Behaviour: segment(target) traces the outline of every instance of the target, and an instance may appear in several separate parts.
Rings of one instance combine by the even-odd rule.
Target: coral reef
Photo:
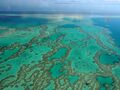
[[[19,17],[18,21],[24,21],[28,22],[33,20],[32,25],[31,24],[27,26],[26,23],[21,22],[17,22],[17,26],[9,26],[10,21],[5,23],[1,21],[0,22],[4,24],[0,25],[0,30],[6,29],[4,32],[0,31],[0,90],[120,90],[120,66],[119,68],[120,62],[120,51],[119,47],[117,47],[109,34],[109,31],[105,28],[96,26],[91,23],[91,19],[86,20],[80,18],[74,19],[67,18],[62,18],[59,20],[56,19],[52,21],[48,20],[45,16],[43,19],[39,19],[40,24],[33,24],[34,20],[32,17],[29,21],[27,17],[23,19]],[[75,20],[79,20],[76,23]],[[19,26],[22,25],[22,27]]]

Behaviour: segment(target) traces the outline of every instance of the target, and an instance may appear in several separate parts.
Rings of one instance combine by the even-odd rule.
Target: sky
[[[47,11],[51,12],[55,11],[53,12],[71,12],[75,13],[73,12],[86,13],[119,13],[120,15],[120,0],[0,0],[0,11],[40,11],[47,12]]]

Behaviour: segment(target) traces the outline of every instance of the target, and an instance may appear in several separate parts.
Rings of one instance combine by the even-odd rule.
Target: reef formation
[[[36,19],[37,18],[23,17],[17,17],[13,18],[13,16],[5,18],[4,19],[2,15],[2,19],[0,22],[0,90],[120,90],[120,50],[115,43],[109,33],[108,29],[103,27],[95,26],[90,18],[85,19],[85,18],[68,17],[66,16],[59,18],[59,16],[56,18],[44,17]],[[33,23],[37,21],[35,20],[39,21],[37,23]]]

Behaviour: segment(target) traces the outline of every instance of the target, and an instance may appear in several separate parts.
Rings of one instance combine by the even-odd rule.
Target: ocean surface
[[[2,14],[0,17],[0,90],[120,90],[120,29],[120,17],[98,17],[91,16],[93,17],[77,15],[53,14],[9,14],[11,15],[6,14]]]
[[[110,30],[111,31],[111,35],[113,38],[116,44],[120,47],[120,18],[118,17],[110,17],[112,18],[108,17],[106,18],[104,17],[102,18],[93,18],[93,20],[94,24],[99,26],[104,27]]]

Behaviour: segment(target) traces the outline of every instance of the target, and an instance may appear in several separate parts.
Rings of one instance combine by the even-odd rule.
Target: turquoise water
[[[30,15],[32,14],[22,15],[1,15],[0,18],[0,90],[120,90],[119,83],[120,85],[120,52],[119,43],[118,39],[120,35],[119,30],[119,19],[110,18],[110,23],[103,23],[106,19],[104,16],[103,18],[97,17],[91,17],[76,15],[62,15],[42,14]]]
[[[108,28],[112,33],[111,34],[111,35],[119,47],[120,47],[120,18],[118,17],[113,18],[115,17],[108,18],[110,17],[104,18],[105,17],[101,18],[93,18],[94,24],[100,26]]]
[[[113,90],[113,83],[114,83],[111,77],[107,77],[99,76],[97,78],[98,83],[99,81],[100,86],[100,90],[107,90],[108,86],[109,88],[109,90]]]
[[[117,56],[113,55],[103,54],[102,56],[101,54],[100,61],[101,63],[106,64],[115,64],[120,62],[120,58]]]

